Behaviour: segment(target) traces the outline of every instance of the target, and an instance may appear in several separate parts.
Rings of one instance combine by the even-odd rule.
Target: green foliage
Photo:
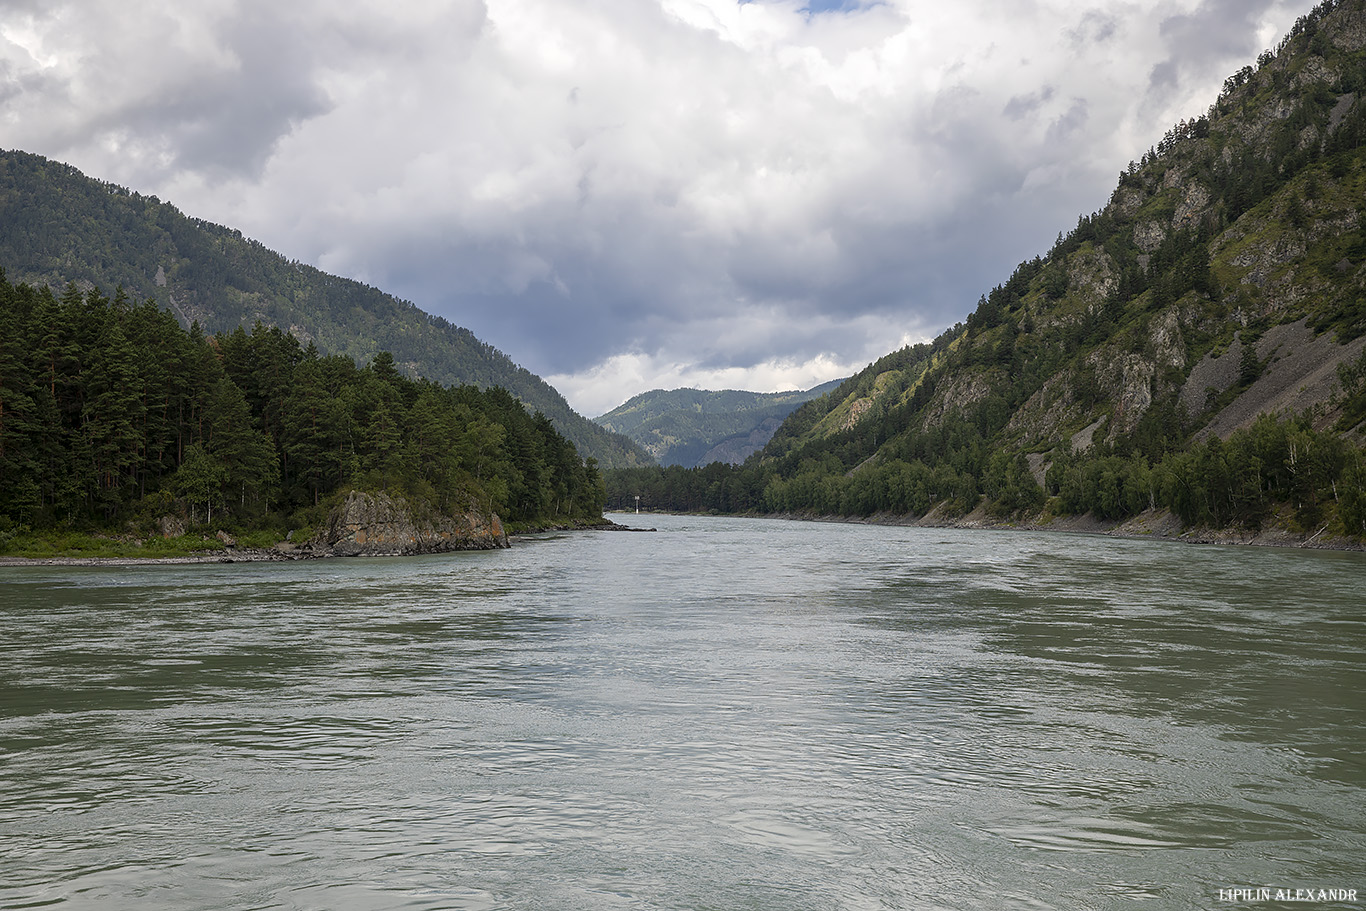
[[[188,447],[180,466],[171,479],[171,487],[174,492],[188,501],[192,511],[192,519],[197,519],[196,509],[201,506],[206,510],[206,521],[211,523],[214,501],[222,501],[223,489],[228,477],[228,471],[217,458],[206,451],[202,445],[196,443]]]
[[[514,522],[599,518],[605,494],[595,459],[585,461],[543,414],[532,414],[503,388],[449,387],[404,377],[385,352],[363,369],[342,355],[323,357],[287,333],[258,322],[253,330],[206,337],[195,323],[188,332],[151,302],[133,306],[121,291],[110,301],[95,288],[84,294],[71,285],[59,300],[46,288],[11,285],[0,271],[0,519],[8,527],[93,529],[145,525],[183,505],[190,521],[257,530],[279,526],[283,516],[318,506],[337,491],[354,486],[408,490],[446,510],[464,510],[477,503]]]
[[[158,558],[203,556],[225,550],[224,544],[217,539],[195,534],[189,534],[167,539],[156,537],[143,542],[132,539],[72,531],[38,532],[29,530],[9,537],[0,536],[0,552],[7,556],[35,559],[70,558]]]
[[[1260,377],[1264,366],[1257,356],[1255,340],[1246,336],[1242,339],[1238,375],[1238,384],[1243,387],[1248,387]]]
[[[1340,431],[1352,430],[1366,420],[1366,350],[1356,360],[1339,365],[1338,372],[1343,413],[1335,428]]]
[[[1315,431],[1306,419],[1282,420],[1265,415],[1250,428],[1236,433],[1226,442],[1216,438],[1166,452],[1152,463],[1134,438],[1078,456],[1064,450],[1056,453],[1046,479],[1055,512],[1121,520],[1153,508],[1168,508],[1188,525],[1218,527],[1233,525],[1259,527],[1279,504],[1289,504],[1299,525],[1308,530],[1328,517],[1335,503],[1344,532],[1360,536],[1366,528],[1366,452],[1354,450],[1335,434]],[[969,424],[935,441],[948,444],[937,457],[931,444],[925,458],[893,459],[850,472],[833,452],[820,460],[805,458],[784,472],[782,463],[753,461],[740,468],[717,464],[701,469],[627,469],[607,472],[608,508],[631,509],[638,494],[645,508],[691,512],[738,513],[742,512],[858,516],[878,514],[923,515],[941,502],[949,515],[970,510],[984,493],[993,515],[1035,514],[1045,506],[1046,494],[1031,474],[1024,454],[998,450],[988,455]]]
[[[1338,500],[1339,516],[1345,533],[1366,539],[1366,458],[1359,452],[1351,455],[1338,487]]]

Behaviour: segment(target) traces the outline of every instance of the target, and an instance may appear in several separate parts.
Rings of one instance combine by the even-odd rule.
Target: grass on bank
[[[144,539],[117,537],[74,531],[34,531],[0,533],[0,556],[34,559],[78,558],[165,558],[199,556],[227,552],[228,548],[220,539],[202,532],[192,532],[169,538],[154,536]],[[236,535],[237,548],[267,548],[279,542],[281,536],[273,531],[265,530]]]

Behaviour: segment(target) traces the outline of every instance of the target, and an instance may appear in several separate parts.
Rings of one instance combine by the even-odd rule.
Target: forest
[[[1156,416],[1132,436],[1053,461],[1041,486],[1031,473],[1026,454],[991,447],[978,421],[966,421],[907,436],[895,455],[851,473],[844,468],[848,450],[837,441],[822,452],[805,451],[799,458],[773,460],[757,455],[742,467],[716,463],[700,468],[621,469],[607,472],[608,509],[633,509],[637,494],[644,508],[687,512],[824,515],[866,518],[877,514],[922,516],[938,505],[947,519],[963,515],[984,502],[994,517],[1093,514],[1102,519],[1122,520],[1154,508],[1167,508],[1187,525],[1220,528],[1236,525],[1257,528],[1283,506],[1291,510],[1295,524],[1312,533],[1336,517],[1344,534],[1366,538],[1366,450],[1354,447],[1333,432],[1315,430],[1307,418],[1280,419],[1263,415],[1251,428],[1234,433],[1226,442],[1216,436],[1185,446],[1178,416]]]
[[[153,301],[134,302],[119,288],[112,297],[69,284],[63,293],[10,281],[0,269],[0,512],[0,536],[52,528],[148,532],[168,513],[213,528],[294,530],[313,527],[322,519],[330,496],[352,488],[399,490],[441,509],[489,508],[512,526],[600,518],[605,492],[594,459],[584,460],[542,413],[532,413],[502,387],[447,386],[402,375],[387,352],[380,352],[363,368],[344,355],[323,356],[276,326],[206,336],[195,322],[188,330]]]

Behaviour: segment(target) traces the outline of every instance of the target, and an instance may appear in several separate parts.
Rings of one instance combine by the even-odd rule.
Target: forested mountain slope
[[[1175,126],[1160,143],[1123,171],[1109,202],[983,297],[970,317],[932,343],[890,354],[828,396],[797,409],[763,452],[738,471],[690,475],[622,472],[608,481],[613,497],[638,493],[664,507],[844,514],[960,512],[984,506],[997,514],[1088,513],[1114,519],[1165,506],[1189,524],[1254,526],[1287,513],[1304,527],[1337,522],[1344,533],[1366,533],[1362,429],[1366,402],[1366,0],[1329,0],[1302,18],[1276,49],[1232,76],[1206,115]]]
[[[602,465],[646,464],[650,460],[632,442],[606,431],[576,413],[555,389],[467,331],[375,288],[288,260],[235,230],[188,217],[169,204],[87,177],[73,167],[23,152],[0,150],[0,262],[11,281],[52,286],[59,292],[68,281],[112,295],[119,285],[135,302],[155,298],[187,328],[196,320],[208,334],[252,325],[257,321],[281,328],[326,354],[340,354],[365,364],[381,351],[391,352],[401,372],[446,385],[502,386],[533,410],[543,412],[583,455],[596,457]]]
[[[607,429],[627,436],[641,446],[661,464],[687,467],[719,461],[737,464],[766,444],[783,419],[802,403],[825,394],[840,385],[840,380],[803,391],[764,393],[735,390],[708,391],[689,388],[651,391],[639,394],[620,406],[593,420]]]

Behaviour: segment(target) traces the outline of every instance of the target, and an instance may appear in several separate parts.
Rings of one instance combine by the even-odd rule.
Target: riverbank
[[[983,507],[955,517],[940,506],[921,517],[878,512],[868,517],[846,517],[790,513],[764,515],[759,517],[801,521],[909,527],[1042,531],[1139,539],[1159,539],[1185,543],[1297,548],[1366,552],[1366,541],[1328,534],[1326,527],[1312,533],[1293,528],[1287,516],[1279,515],[1261,529],[1231,528],[1217,529],[1187,528],[1167,510],[1150,510],[1124,521],[1101,520],[1091,515],[1053,516],[1043,513],[1028,517],[1005,519],[990,516]],[[329,559],[339,556],[329,551],[316,551],[310,546],[283,541],[269,547],[236,547],[220,543],[220,549],[170,556],[143,556],[135,553],[99,556],[68,554],[38,557],[0,556],[0,566],[126,566],[192,564],[218,564]],[[648,532],[656,529],[624,525],[604,517],[601,522],[583,521],[520,526],[508,534],[510,543],[533,535],[567,531],[609,531]],[[620,513],[645,518],[649,513]]]
[[[298,544],[283,540],[266,547],[242,547],[227,543],[221,533],[217,539],[205,538],[200,552],[165,555],[145,555],[135,552],[145,546],[143,542],[131,539],[106,539],[108,548],[124,551],[112,554],[83,555],[76,551],[40,556],[14,556],[0,555],[0,566],[124,566],[195,564],[220,564],[331,559],[343,556],[328,548],[316,548],[310,543]],[[519,525],[507,535],[510,542],[530,535],[561,531],[599,530],[604,531],[653,531],[618,524],[604,517],[601,521],[577,520],[548,524]],[[393,556],[401,554],[367,554],[371,556]]]
[[[1160,539],[1192,544],[1210,544],[1313,549],[1366,552],[1366,543],[1359,539],[1330,534],[1327,525],[1311,533],[1295,528],[1288,515],[1278,513],[1259,529],[1236,527],[1219,528],[1187,527],[1170,511],[1162,509],[1148,510],[1126,520],[1102,520],[1090,514],[1057,516],[1044,512],[1030,516],[1007,518],[992,517],[983,506],[954,517],[941,503],[921,517],[878,512],[868,517],[840,517],[805,514],[781,514],[772,517],[799,520],[910,527],[1045,531],[1139,539]]]
[[[304,548],[288,545],[265,548],[240,548],[224,546],[221,550],[208,550],[201,553],[170,556],[140,556],[135,554],[104,556],[57,555],[37,557],[0,556],[0,567],[9,566],[122,566],[196,564],[217,564],[251,562],[278,562],[296,560],[330,558],[331,554],[314,553]]]
[[[515,541],[537,535],[569,531],[608,531],[631,532],[655,532],[656,528],[637,527],[620,524],[604,517],[601,522],[579,521],[522,527],[509,532],[509,541]]]

